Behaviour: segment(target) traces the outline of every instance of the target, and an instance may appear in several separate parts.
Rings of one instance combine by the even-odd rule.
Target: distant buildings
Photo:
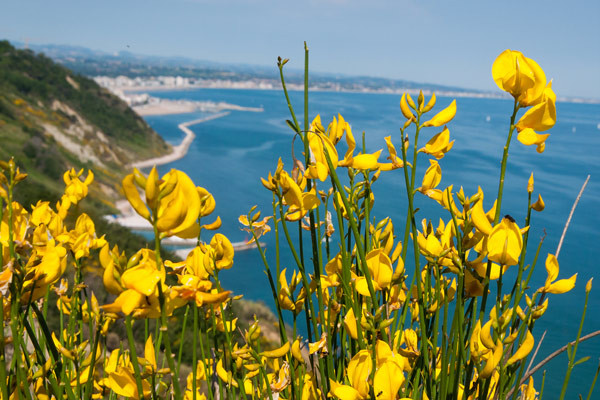
[[[264,78],[232,79],[226,79],[216,78],[210,79],[175,76],[138,77],[132,78],[125,76],[110,77],[106,76],[97,76],[93,79],[100,85],[106,88],[124,100],[131,106],[146,104],[154,100],[147,94],[134,95],[135,92],[204,88],[223,89],[239,89],[272,90],[281,88],[281,84],[278,80]],[[415,88],[404,88],[381,85],[371,85],[367,83],[357,82],[340,83],[334,80],[322,80],[311,84],[310,91],[319,91],[377,93],[400,94],[407,92],[418,96],[419,90]],[[437,96],[483,98],[506,98],[504,93],[491,93],[485,92],[448,89],[444,90],[436,90]],[[288,90],[295,91],[304,89],[303,83],[286,83]],[[423,89],[424,95],[431,95],[431,89]]]

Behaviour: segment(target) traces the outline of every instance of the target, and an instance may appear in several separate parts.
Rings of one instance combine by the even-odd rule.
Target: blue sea
[[[536,272],[531,282],[531,293],[544,284],[546,274],[544,263],[547,253],[555,253],[564,226],[576,196],[589,173],[591,178],[575,212],[559,256],[560,269],[559,280],[578,273],[576,288],[564,295],[551,295],[547,314],[535,325],[536,346],[545,330],[546,335],[536,358],[539,362],[553,351],[576,337],[585,297],[585,283],[596,275],[595,286],[590,295],[583,334],[600,329],[600,275],[598,271],[600,251],[600,104],[557,103],[557,124],[547,141],[545,153],[539,155],[533,146],[524,146],[513,137],[506,176],[502,215],[509,214],[522,226],[526,215],[528,178],[533,171],[535,180],[534,196],[542,195],[547,206],[543,212],[533,214],[529,245],[531,257],[541,237],[545,236]],[[233,111],[228,116],[193,126],[196,137],[185,158],[159,168],[162,174],[173,167],[185,171],[197,185],[204,187],[214,195],[217,205],[214,216],[219,215],[224,223],[220,231],[234,241],[242,241],[248,238],[236,219],[256,204],[265,216],[271,213],[272,194],[261,185],[260,178],[275,170],[279,156],[289,171],[292,165],[291,157],[293,133],[284,121],[290,117],[283,93],[278,91],[202,89],[198,90],[154,92],[153,96],[169,99],[225,102],[247,107],[264,107],[261,113]],[[442,188],[454,183],[455,190],[462,186],[466,194],[472,195],[480,185],[486,195],[485,207],[489,209],[497,191],[502,150],[506,140],[512,104],[512,100],[458,98],[456,118],[448,124],[452,139],[456,139],[454,147],[440,162],[443,171]],[[384,137],[390,135],[398,150],[400,141],[399,127],[406,121],[399,111],[399,95],[352,93],[315,92],[310,95],[309,110],[310,120],[319,113],[325,126],[339,112],[350,123],[358,144],[363,130],[368,152],[385,149]],[[236,253],[234,268],[222,273],[224,287],[250,299],[273,303],[263,265],[257,250]],[[373,213],[379,220],[389,215],[395,223],[395,233],[400,238],[403,234],[407,203],[402,169],[381,174],[374,187],[376,199]],[[591,356],[589,361],[576,367],[571,378],[567,398],[576,398],[579,392],[586,396],[600,357],[600,336],[579,345],[578,357]],[[184,135],[176,126],[180,123],[203,117],[206,113],[144,117],[167,142],[177,145]],[[547,373],[544,399],[558,398],[567,362],[566,353],[546,365]],[[430,218],[437,224],[438,217],[448,218],[434,201],[418,195],[415,206],[420,209],[416,219]],[[303,121],[302,93],[292,91],[291,96],[299,121]],[[274,269],[274,242],[272,232],[262,239],[267,245],[267,255]],[[293,269],[295,264],[290,254],[284,253],[281,259],[282,267]],[[419,182],[429,162],[421,155],[417,176]],[[420,145],[441,129],[430,128],[421,134]],[[436,111],[448,105],[453,99],[438,97]],[[539,390],[542,378],[539,372],[535,377],[535,386]],[[300,142],[296,141],[296,157],[301,158]],[[339,151],[343,156],[345,149],[341,142]]]

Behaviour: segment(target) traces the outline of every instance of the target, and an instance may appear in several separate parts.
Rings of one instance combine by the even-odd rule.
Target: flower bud
[[[133,176],[135,183],[140,187],[144,187],[145,189],[146,183],[146,177],[136,168],[134,168],[133,171]]]
[[[538,200],[530,207],[536,211],[540,212],[544,210],[545,206],[545,204],[541,196],[542,195],[538,195]]]
[[[408,103],[410,107],[416,110],[417,108],[414,101],[411,97],[409,93],[406,94]]]
[[[413,108],[415,108],[414,106],[414,102],[407,93],[403,93],[403,94],[400,101],[400,108],[402,113],[404,117],[410,121],[416,120],[415,116],[414,115],[410,109],[407,102],[407,96],[409,100],[409,103],[411,103]],[[406,123],[404,127],[408,126]],[[409,124],[411,123],[407,121],[408,125]]]
[[[436,97],[435,93],[432,92],[432,95],[426,106],[423,108],[422,113],[426,113],[432,109],[435,105],[436,101]]]

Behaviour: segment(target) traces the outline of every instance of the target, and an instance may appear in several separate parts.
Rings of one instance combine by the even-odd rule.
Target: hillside
[[[94,170],[97,183],[90,188],[91,197],[98,206],[108,209],[118,194],[120,180],[127,172],[126,165],[134,161],[170,152],[170,146],[121,100],[86,77],[76,74],[46,57],[28,50],[17,50],[8,41],[0,41],[0,155],[0,159],[5,160],[13,156],[22,169],[29,174],[28,192],[18,192],[19,200],[28,204],[40,198],[57,199],[63,188],[62,175],[67,168],[90,168]]]

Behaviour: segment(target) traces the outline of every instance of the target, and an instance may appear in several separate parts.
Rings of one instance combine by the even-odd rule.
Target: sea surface
[[[565,295],[551,295],[547,313],[535,326],[536,347],[543,333],[547,333],[536,358],[537,362],[576,337],[585,297],[585,283],[596,275],[595,286],[590,294],[583,334],[600,329],[600,104],[557,103],[557,124],[550,130],[545,152],[539,155],[533,146],[524,146],[513,137],[506,176],[502,215],[509,214],[522,226],[526,215],[527,199],[527,180],[533,171],[535,180],[534,198],[541,194],[547,206],[542,213],[533,212],[529,246],[530,263],[540,238],[545,237],[530,292],[543,285],[546,277],[544,263],[547,253],[555,253],[563,228],[576,197],[588,174],[591,178],[574,214],[559,256],[560,269],[559,280],[578,273],[576,287]],[[232,111],[228,116],[189,127],[197,136],[184,159],[159,167],[161,174],[173,167],[185,171],[195,182],[213,193],[217,205],[215,212],[208,220],[219,214],[224,224],[220,230],[234,242],[248,239],[236,219],[256,204],[265,216],[272,213],[272,194],[262,186],[260,179],[276,168],[280,156],[289,172],[292,166],[293,131],[284,122],[291,118],[282,91],[202,89],[197,90],[153,92],[153,96],[169,99],[225,102],[247,107],[264,107],[264,113]],[[448,124],[455,146],[440,162],[443,173],[441,189],[453,183],[455,191],[461,186],[468,195],[475,193],[479,185],[485,191],[485,209],[491,207],[497,191],[502,150],[506,141],[512,100],[458,98],[456,117]],[[399,111],[399,95],[352,93],[315,92],[310,94],[309,111],[310,120],[319,113],[325,127],[338,112],[349,122],[358,144],[364,130],[367,152],[385,149],[384,137],[389,135],[399,151],[400,127],[405,120]],[[221,274],[223,286],[248,299],[261,300],[270,305],[273,301],[258,250],[236,252],[234,267]],[[402,170],[383,172],[373,188],[376,197],[373,214],[378,220],[388,216],[392,217],[398,238],[403,235],[407,201]],[[586,398],[600,355],[600,336],[579,345],[578,357],[591,356],[590,361],[576,367],[571,378],[567,398],[576,398],[580,392]],[[169,143],[178,144],[185,134],[176,127],[180,123],[203,117],[208,114],[188,114],[145,117],[146,121]],[[568,357],[564,354],[546,365],[544,399],[558,398]],[[449,218],[434,201],[418,194],[415,207],[420,209],[417,220],[428,217],[437,225],[438,217]],[[291,97],[299,122],[303,121],[303,93],[291,92]],[[267,256],[275,270],[274,236],[272,232],[260,240],[267,244]],[[296,265],[288,251],[281,254],[281,265],[291,271]],[[429,164],[424,154],[420,156],[417,173],[418,183]],[[429,128],[421,133],[420,146],[441,129]],[[453,99],[440,97],[433,112],[447,106]],[[295,156],[302,158],[300,140],[295,141]],[[539,391],[542,377],[539,372],[535,377],[535,386]],[[346,147],[343,142],[337,146],[342,158]],[[209,240],[213,233],[207,231],[202,239]],[[295,223],[290,229],[297,232]]]

